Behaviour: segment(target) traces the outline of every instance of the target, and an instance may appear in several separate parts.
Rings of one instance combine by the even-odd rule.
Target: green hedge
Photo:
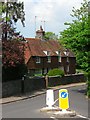
[[[60,76],[60,77],[64,76],[64,71],[61,70],[57,68],[50,70],[47,75],[50,76]]]

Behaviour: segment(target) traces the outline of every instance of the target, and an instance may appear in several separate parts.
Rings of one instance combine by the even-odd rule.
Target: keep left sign
[[[67,89],[60,89],[59,92],[59,107],[60,109],[65,110],[69,108],[69,102],[68,93]]]

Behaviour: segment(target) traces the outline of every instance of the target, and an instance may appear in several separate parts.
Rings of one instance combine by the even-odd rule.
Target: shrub
[[[61,70],[57,68],[50,70],[47,75],[50,76],[60,76],[60,77],[64,76],[64,71]]]

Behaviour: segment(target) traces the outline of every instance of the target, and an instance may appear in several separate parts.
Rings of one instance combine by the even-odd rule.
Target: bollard
[[[66,112],[66,108],[67,110],[69,108],[69,104],[68,93],[67,89],[63,89],[59,90],[59,108],[62,109],[62,112]]]
[[[46,106],[47,104],[49,108],[52,108],[52,106],[54,103],[54,95],[53,90],[47,90],[46,95]]]

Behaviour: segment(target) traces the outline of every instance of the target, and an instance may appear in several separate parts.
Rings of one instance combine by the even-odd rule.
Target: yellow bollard
[[[69,102],[68,93],[67,89],[63,89],[59,90],[59,108],[63,110],[61,111],[64,111],[69,108]]]

